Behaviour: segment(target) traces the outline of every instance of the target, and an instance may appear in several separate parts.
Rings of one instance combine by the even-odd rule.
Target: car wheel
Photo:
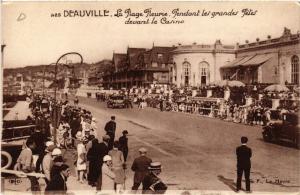
[[[5,151],[1,151],[1,167],[2,169],[6,169],[10,167],[12,163],[12,159],[11,155],[7,152]]]
[[[264,141],[269,142],[271,142],[273,138],[272,133],[271,135],[270,131],[266,131],[268,132],[263,132],[263,137]]]

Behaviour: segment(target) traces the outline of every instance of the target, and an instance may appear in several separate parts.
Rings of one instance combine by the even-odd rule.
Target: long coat
[[[109,151],[108,155],[110,155],[112,159],[112,170],[115,174],[115,183],[119,184],[123,184],[125,180],[125,175],[123,167],[124,159],[122,152],[114,149]]]
[[[109,167],[104,163],[102,166],[102,185],[101,190],[114,190],[114,183],[115,175]]]
[[[137,158],[136,158],[133,163],[131,169],[135,172],[134,177],[134,183],[141,183],[143,180],[145,176],[149,171],[148,172],[148,167],[149,167],[152,161],[151,159],[145,156],[141,156]]]
[[[96,158],[99,163],[99,166],[102,167],[103,161],[103,157],[108,154],[108,146],[104,143],[102,142],[98,144],[97,149],[97,156]],[[99,175],[97,183],[97,190],[101,190],[102,183],[102,179],[101,174],[102,176],[102,169],[99,169]]]

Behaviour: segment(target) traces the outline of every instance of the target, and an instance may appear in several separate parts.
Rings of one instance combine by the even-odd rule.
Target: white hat
[[[103,162],[110,161],[112,160],[111,156],[107,155],[106,154],[103,158]]]
[[[95,119],[93,116],[92,121],[96,121],[96,117]]]
[[[139,149],[139,152],[144,153],[148,152],[147,151],[147,149],[143,147]]]
[[[52,141],[47,141],[46,143],[46,147],[51,146],[49,145],[54,145],[54,142]]]
[[[83,138],[82,137],[82,132],[80,131],[79,130],[76,134],[76,138],[79,139]]]
[[[54,156],[58,156],[62,154],[61,150],[59,148],[55,148],[52,152],[53,157]]]

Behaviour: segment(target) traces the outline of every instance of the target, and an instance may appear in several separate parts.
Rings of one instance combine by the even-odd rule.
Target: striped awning
[[[224,69],[229,68],[233,68],[243,66],[257,66],[261,65],[271,59],[274,56],[271,54],[257,54],[259,55],[254,55],[242,57],[238,58],[222,67],[220,68]]]

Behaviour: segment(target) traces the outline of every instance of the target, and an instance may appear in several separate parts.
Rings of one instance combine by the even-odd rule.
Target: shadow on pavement
[[[235,184],[234,179],[230,179],[223,177],[225,176],[220,175],[216,176],[218,177],[218,180],[222,182],[226,185],[232,190],[235,191],[236,189],[236,182]]]
[[[296,145],[289,141],[282,140],[267,142],[262,139],[264,138],[259,138],[256,140],[258,140],[267,144],[277,145],[280,146],[291,148],[293,148],[297,150]]]

